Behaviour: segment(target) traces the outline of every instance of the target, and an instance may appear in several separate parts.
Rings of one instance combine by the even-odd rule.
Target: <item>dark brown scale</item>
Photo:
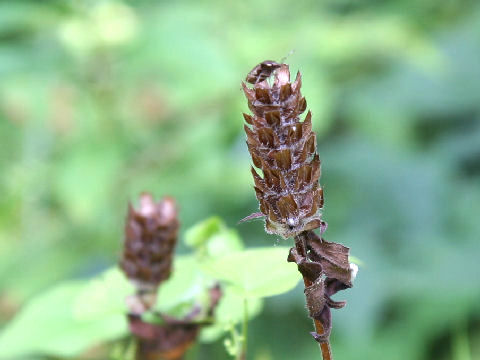
[[[270,60],[266,60],[255,67],[249,72],[246,78],[246,82],[252,84],[256,84],[261,82],[265,80],[272,75],[272,73],[282,65],[278,63]]]

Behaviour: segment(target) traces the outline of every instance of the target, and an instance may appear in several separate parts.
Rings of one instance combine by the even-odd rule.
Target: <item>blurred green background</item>
[[[254,65],[266,59],[279,60],[293,50],[286,62],[303,73],[303,88],[318,137],[326,199],[327,239],[345,244],[363,263],[354,288],[336,296],[349,300],[347,308],[333,313],[332,345],[336,359],[480,359],[480,234],[480,5],[479,1],[440,0],[213,1],[59,1],[0,1],[0,327],[4,325],[28,299],[61,280],[89,277],[116,262],[120,253],[126,204],[145,189],[159,197],[168,193],[179,200],[183,230],[210,215],[218,214],[239,231],[248,246],[266,246],[285,241],[265,234],[259,221],[236,226],[237,221],[257,209],[250,173],[241,113],[248,110],[239,84]],[[320,358],[318,350],[308,333],[313,328],[304,308],[303,288],[299,285],[294,291],[268,300],[263,313],[251,322],[249,360]],[[197,349],[197,359],[228,359],[221,342]]]

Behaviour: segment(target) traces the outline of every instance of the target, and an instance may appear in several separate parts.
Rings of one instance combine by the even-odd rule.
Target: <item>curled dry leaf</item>
[[[321,343],[328,341],[331,330],[331,308],[339,309],[345,306],[347,302],[331,300],[331,296],[340,291],[351,287],[353,274],[352,269],[348,261],[349,248],[339,244],[327,242],[319,237],[312,231],[307,231],[296,237],[296,242],[304,245],[304,247],[298,246],[291,249],[287,261],[296,263],[301,274],[312,285],[306,286],[305,291],[307,307],[309,311],[309,316],[322,324],[323,330],[322,334],[315,332],[311,333],[315,340]]]

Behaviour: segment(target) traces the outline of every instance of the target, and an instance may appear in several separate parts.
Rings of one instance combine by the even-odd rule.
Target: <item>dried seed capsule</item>
[[[135,209],[129,204],[125,228],[125,237],[123,257],[120,262],[120,266],[127,276],[137,287],[137,292],[150,292],[156,289],[161,282],[169,278],[170,274],[173,254],[176,243],[179,224],[177,217],[177,212],[175,201],[171,198],[166,197],[161,201],[155,202],[151,194],[145,193],[140,196],[140,203],[139,208]]]
[[[246,81],[254,86],[250,89],[244,82],[243,87],[252,115],[244,114],[248,148],[255,166],[262,170],[263,176],[254,171],[255,189],[261,211],[266,219],[266,231],[286,238],[294,236],[306,230],[311,230],[320,226],[323,201],[323,193],[318,183],[320,175],[320,162],[316,149],[315,135],[312,131],[311,116],[310,111],[302,123],[299,116],[306,110],[306,102],[300,91],[301,85],[301,77],[298,73],[294,82],[290,82],[290,71],[288,65],[265,61],[258,65],[248,74]],[[274,81],[270,84],[266,80],[272,76]]]

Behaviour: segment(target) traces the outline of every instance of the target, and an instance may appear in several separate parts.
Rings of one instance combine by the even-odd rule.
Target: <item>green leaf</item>
[[[185,234],[185,243],[191,247],[196,248],[200,246],[205,244],[211,236],[220,232],[224,226],[223,221],[218,217],[211,217],[198,223],[187,230]]]
[[[239,251],[243,249],[243,244],[241,239],[236,231],[231,229],[227,228],[223,221],[218,217],[212,217],[195,225],[188,230],[185,235],[185,243],[194,249],[199,255],[204,256],[215,257],[227,254],[235,251]]]
[[[240,252],[231,253],[217,260],[213,260],[204,264],[204,269],[215,278],[224,281],[233,287],[238,293],[247,298],[261,298],[280,294],[288,291],[294,288],[298,282],[300,278],[295,265],[287,262],[288,248],[284,247],[257,248],[251,249]]]
[[[157,305],[160,311],[167,313],[179,304],[194,300],[203,293],[211,280],[207,279],[202,273],[198,271],[200,265],[197,259],[191,255],[180,255],[175,258],[172,271],[172,274],[168,280],[159,287],[158,298]]]
[[[213,235],[207,242],[207,254],[212,257],[216,257],[230,253],[243,250],[244,247],[241,239],[236,231],[231,229],[227,229],[217,234]]]
[[[0,358],[4,359],[28,355],[36,353],[55,354],[59,356],[73,356],[91,346],[107,340],[116,338],[126,333],[127,327],[125,316],[121,314],[105,314],[105,316],[94,318],[78,316],[73,310],[75,302],[85,288],[85,281],[71,281],[60,285],[35,298],[27,304],[0,335]]]
[[[73,312],[78,319],[87,320],[93,320],[97,318],[102,317],[108,314],[126,314],[125,296],[134,293],[134,289],[118,267],[112,267],[93,279],[87,282],[76,298],[73,304]]]
[[[79,295],[74,304],[74,311],[79,318],[85,319],[89,319],[110,314],[125,314],[127,310],[125,303],[125,298],[135,292],[133,287],[118,267],[114,267],[107,270],[97,277],[89,281]],[[203,275],[196,270],[200,265],[194,257],[190,255],[178,255],[174,261],[172,274],[168,280],[161,284],[158,297],[157,305],[160,310],[167,313],[179,304],[191,301],[200,295],[206,287],[205,283],[207,280]]]
[[[127,334],[125,296],[135,293],[133,288],[118,267],[112,267],[90,281],[65,282],[32,299],[5,329],[0,335],[0,358],[21,356],[43,353],[61,356],[74,356],[92,346]],[[211,281],[196,271],[200,266],[193,256],[178,256],[174,263],[175,270],[169,280],[161,287],[158,303],[160,310],[167,312],[177,305],[192,300],[204,290],[206,281]]]

